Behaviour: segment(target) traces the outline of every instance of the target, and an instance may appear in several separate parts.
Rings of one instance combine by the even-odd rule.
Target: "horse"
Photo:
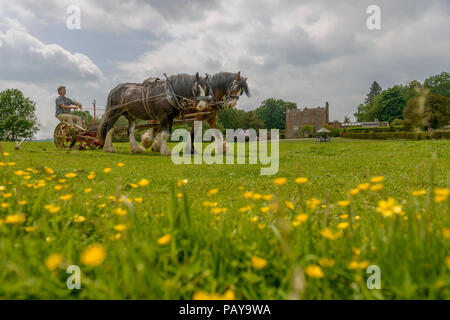
[[[217,129],[217,118],[219,113],[222,108],[234,108],[241,95],[245,94],[250,98],[250,92],[247,83],[247,78],[241,76],[239,71],[238,73],[222,72],[216,74],[211,77],[209,82],[208,76],[205,80],[208,84],[209,88],[213,90],[216,103],[210,103],[205,111],[213,111],[213,114],[200,115],[194,118],[199,121],[207,121],[211,129]],[[194,138],[195,130],[193,125],[191,131],[191,153],[195,153],[194,142]],[[216,145],[216,153],[220,154],[227,150],[226,147],[226,143],[224,140],[222,149],[219,145]],[[216,137],[216,141],[218,141],[218,137]]]
[[[159,121],[160,127],[157,137],[158,144],[154,144],[153,151],[160,151],[161,155],[170,155],[171,152],[167,145],[173,123],[173,119],[179,115],[184,107],[197,105],[200,109],[204,107],[207,101],[213,101],[212,92],[205,78],[200,77],[198,73],[194,76],[186,74],[173,75],[165,81],[155,78],[150,78],[141,83],[126,83],[120,84],[113,88],[108,95],[105,114],[102,119],[98,129],[97,136],[99,141],[103,143],[103,151],[108,152],[117,152],[112,144],[113,126],[122,114],[129,121],[128,132],[131,153],[142,153],[147,149],[137,144],[134,133],[136,119],[147,120],[155,120]],[[153,141],[146,140],[145,146],[152,145]],[[177,99],[181,97],[181,102]],[[200,98],[202,100],[197,103]]]
[[[192,107],[185,110],[185,114],[194,113],[201,111],[206,113],[197,116],[193,118],[198,121],[207,121],[210,127],[210,128],[217,129],[217,116],[222,108],[232,108],[235,106],[241,95],[245,94],[250,98],[250,94],[247,82],[247,78],[241,76],[239,71],[238,73],[222,72],[216,74],[211,77],[207,74],[203,79],[206,83],[210,93],[213,92],[213,98],[205,105]],[[142,143],[146,148],[150,148],[151,144],[158,145],[158,139],[153,137],[154,133],[154,129],[150,129],[141,136]],[[195,153],[194,142],[195,129],[192,125],[190,134],[191,136],[191,149],[186,152]],[[223,149],[218,145],[216,145],[216,153],[223,153],[223,150],[227,150],[225,140],[223,143]],[[219,141],[218,137],[216,137],[216,141]]]

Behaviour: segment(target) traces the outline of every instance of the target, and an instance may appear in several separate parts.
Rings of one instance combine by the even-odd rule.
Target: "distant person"
[[[59,96],[55,99],[56,105],[56,110],[55,115],[58,120],[68,122],[72,125],[74,120],[80,127],[83,127],[82,118],[78,116],[71,114],[71,110],[81,109],[82,105],[78,102],[74,101],[66,96],[65,98],[66,91],[65,86],[58,86],[58,92]]]

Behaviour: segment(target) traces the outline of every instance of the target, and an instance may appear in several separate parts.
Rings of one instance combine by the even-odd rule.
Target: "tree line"
[[[445,72],[426,78],[423,84],[415,79],[406,85],[396,85],[385,90],[375,81],[372,85],[369,92],[366,97],[364,102],[357,107],[357,111],[354,115],[358,122],[365,121],[373,121],[377,119],[381,121],[387,121],[392,125],[402,125],[408,129],[416,129],[421,130],[429,128],[435,129],[444,127],[450,125],[450,74]]]

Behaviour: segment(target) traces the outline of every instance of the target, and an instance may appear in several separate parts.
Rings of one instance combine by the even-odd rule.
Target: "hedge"
[[[357,127],[351,127],[345,128],[345,132],[371,132],[402,132],[406,130],[401,126],[392,126],[390,127],[373,127],[369,128]]]
[[[450,131],[444,131],[422,132],[370,132],[366,133],[356,132],[343,132],[342,137],[346,138],[355,139],[369,139],[392,140],[398,139],[417,140],[442,139],[450,139]]]

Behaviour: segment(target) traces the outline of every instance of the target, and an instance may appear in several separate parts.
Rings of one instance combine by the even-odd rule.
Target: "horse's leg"
[[[151,147],[155,139],[154,134],[154,128],[151,128],[145,132],[141,137],[142,144],[145,149],[147,149]]]
[[[168,119],[163,119],[160,123],[161,127],[160,138],[160,154],[164,156],[168,156],[171,155],[171,150],[169,149],[167,144],[171,134],[170,131],[170,127],[171,127],[170,123]]]
[[[189,145],[186,145],[185,153],[190,154],[195,154],[196,152],[194,145],[195,129],[195,128],[194,124],[192,124],[190,132],[191,146],[190,150],[188,149]]]
[[[159,152],[161,148],[161,140],[160,133],[161,135],[161,130],[160,128],[156,128],[156,136],[153,143],[152,147],[152,151],[157,152]]]
[[[223,145],[221,146],[219,146],[220,138],[217,134],[215,137],[216,143],[215,150],[216,154],[223,154],[223,153],[228,151],[226,143],[226,139],[222,139],[223,141]],[[217,123],[217,113],[212,117],[208,118],[207,121],[211,129],[216,129],[218,128]]]
[[[130,145],[130,149],[131,153],[141,153],[145,152],[145,148],[144,148],[138,144],[135,138],[135,120],[132,116],[126,115],[124,115],[127,119],[129,123],[128,129],[128,133]]]
[[[115,153],[117,152],[115,148],[113,147],[112,142],[112,138],[114,130],[113,126],[107,133],[104,144],[103,151],[106,152],[111,153]]]

